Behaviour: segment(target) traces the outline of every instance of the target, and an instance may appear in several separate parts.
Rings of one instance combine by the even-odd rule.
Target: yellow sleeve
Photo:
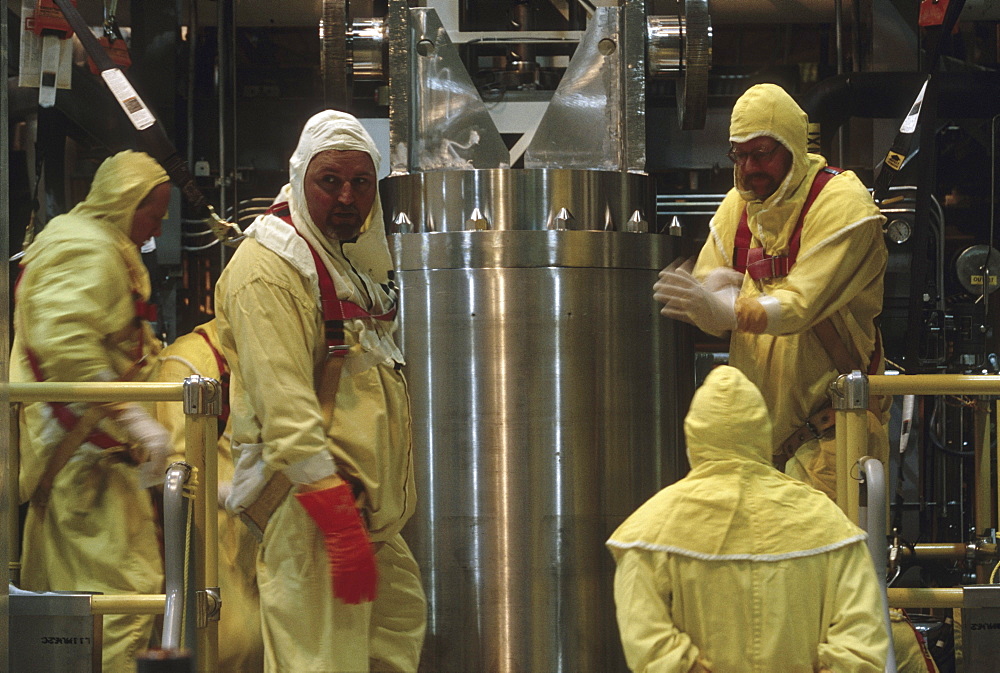
[[[617,554],[618,564],[614,581],[614,593],[619,630],[627,664],[634,673],[687,673],[697,663],[699,651],[688,635],[677,628],[673,621],[668,603],[671,590],[671,581],[664,563],[657,563],[655,556],[663,553],[632,549]]]
[[[871,558],[864,543],[859,542],[830,553],[831,562],[826,577],[826,636],[818,646],[818,661],[820,665],[833,671],[849,671],[853,673],[883,673],[888,647],[888,638],[883,612],[882,597]]]

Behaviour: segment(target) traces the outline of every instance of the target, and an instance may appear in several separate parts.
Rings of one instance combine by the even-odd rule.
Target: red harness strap
[[[216,361],[220,374],[220,382],[222,390],[222,398],[221,402],[222,410],[218,418],[218,424],[221,432],[227,422],[230,412],[230,402],[229,398],[230,382],[230,372],[225,359],[221,353],[216,349],[207,335],[203,332],[195,332],[202,337],[213,355]]]
[[[47,402],[54,416],[64,430],[68,432],[74,428],[79,420],[78,416],[65,404],[61,402]],[[123,445],[121,441],[116,440],[109,435],[99,430],[94,430],[87,437],[85,441],[92,443],[104,450]],[[26,348],[25,351],[35,379],[40,382],[45,380],[43,376],[37,356],[32,350]]]
[[[327,347],[345,346],[343,324],[345,320],[366,318],[387,321],[395,320],[396,307],[381,315],[374,315],[355,303],[339,299],[333,280],[317,252],[303,236],[313,258],[318,277],[323,317],[326,328]],[[278,217],[295,229],[287,203],[280,203],[272,206],[267,212]],[[346,349],[333,349],[330,354],[346,355]]]
[[[734,263],[733,268],[741,272],[746,272],[755,280],[760,280],[787,276],[795,262],[800,244],[801,232],[806,214],[819,193],[830,179],[841,173],[841,169],[827,166],[817,173],[798,218],[795,229],[789,242],[789,250],[787,255],[767,255],[762,247],[751,248],[752,236],[748,224],[748,217],[745,207],[735,235],[733,257]]]

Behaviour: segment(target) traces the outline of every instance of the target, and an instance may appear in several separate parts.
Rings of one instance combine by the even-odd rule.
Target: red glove
[[[373,600],[376,594],[377,574],[372,546],[357,510],[351,486],[346,482],[333,488],[295,493],[296,498],[315,522],[324,535],[328,558],[330,562],[334,596],[349,604],[356,604]]]

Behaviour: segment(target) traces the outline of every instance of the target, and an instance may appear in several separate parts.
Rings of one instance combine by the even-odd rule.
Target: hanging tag
[[[949,2],[949,0],[921,0],[919,10],[919,14],[918,23],[920,27],[942,26]]]
[[[109,69],[100,73],[110,90],[137,130],[143,130],[155,124],[155,118],[145,105],[123,73],[117,69]]]
[[[60,45],[62,41],[56,35],[42,35],[42,49],[40,65],[39,98],[39,106],[43,108],[51,108],[55,103],[57,74],[59,69],[61,50]]]
[[[69,89],[71,85],[73,41],[66,39],[60,39],[57,33],[53,33],[42,35],[43,29],[35,22],[36,4],[35,0],[22,0],[22,15],[23,23],[20,40],[18,86],[28,88],[40,88],[44,85],[48,91],[40,92],[40,104],[47,107],[54,103],[56,89]],[[45,64],[46,77],[43,83],[43,47],[46,37],[51,37]]]

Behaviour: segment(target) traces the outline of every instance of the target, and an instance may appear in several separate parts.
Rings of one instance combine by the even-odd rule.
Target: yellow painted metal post
[[[195,467],[196,481],[194,507],[194,559],[196,583],[195,591],[208,605],[199,602],[196,608],[198,614],[196,670],[200,673],[215,673],[218,668],[218,632],[217,607],[212,601],[219,596],[218,588],[217,449],[218,433],[216,416],[221,412],[221,387],[217,381],[193,375],[184,381],[185,436],[188,461]]]
[[[977,401],[974,411],[974,456],[975,466],[974,523],[977,534],[981,534],[992,527],[992,480],[990,440],[991,415],[988,401],[981,397]]]
[[[851,473],[859,458],[866,455],[868,448],[867,411],[869,395],[867,375],[856,370],[848,374],[842,375],[831,384],[830,393],[833,407],[836,413],[837,487],[837,503],[853,522],[859,523],[859,492],[855,479]]]

